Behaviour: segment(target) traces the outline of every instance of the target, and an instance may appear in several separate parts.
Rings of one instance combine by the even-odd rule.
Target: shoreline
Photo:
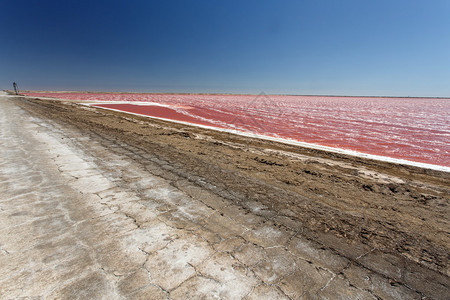
[[[97,108],[145,117],[186,125],[212,130],[229,133],[252,138],[260,139],[282,143],[316,150],[320,150],[339,154],[348,155],[360,158],[375,160],[384,162],[421,168],[450,173],[450,167],[425,163],[412,161],[384,156],[365,153],[352,150],[345,149],[304,142],[288,139],[273,137],[270,136],[236,130],[222,128],[211,126],[180,121],[170,119],[151,116],[147,115],[124,111],[117,109],[95,106],[98,104],[121,104],[126,103],[138,105],[141,102],[113,101],[81,103],[81,105],[94,106]],[[170,106],[157,103],[146,102],[147,105],[154,105],[168,107]]]
[[[323,151],[343,155],[395,164],[447,173],[450,173],[450,167],[434,164],[420,162],[380,155],[361,152],[353,150],[327,146],[299,141],[290,139],[280,138],[237,130],[228,129],[217,127],[180,121],[141,114],[103,107],[95,107],[102,109],[154,119],[185,125],[234,134],[241,136],[276,142],[310,149]],[[98,104],[133,104],[137,105],[141,104],[161,106],[171,108],[171,106],[158,103],[137,101],[103,101],[81,100],[71,100],[59,98],[30,96],[22,96],[28,98],[35,99],[63,101],[68,102],[77,103],[88,106],[92,106]],[[120,92],[106,92],[106,94],[165,94],[174,95],[178,94],[183,95],[242,95],[240,94],[225,94],[169,93],[142,93]],[[326,97],[354,97],[377,98],[385,98],[381,96],[338,96],[323,96]],[[54,91],[51,93],[81,93],[76,91]],[[430,97],[407,97],[414,98],[446,99],[450,100],[450,98]],[[84,92],[87,93],[101,93],[105,94],[105,92]],[[391,98],[406,98],[404,97],[388,97]],[[300,96],[298,95],[284,95],[287,96]],[[318,96],[316,95],[303,95],[306,96]],[[244,95],[253,95],[251,94],[241,94]]]

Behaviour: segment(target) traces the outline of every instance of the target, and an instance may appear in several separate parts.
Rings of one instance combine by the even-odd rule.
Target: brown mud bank
[[[82,131],[115,138],[120,143],[131,145],[139,149],[143,156],[149,152],[168,164],[165,169],[186,180],[223,198],[229,199],[240,208],[236,213],[244,216],[249,213],[261,216],[263,221],[279,227],[294,230],[322,249],[326,249],[390,280],[392,285],[404,285],[425,295],[431,295],[437,298],[445,298],[449,290],[450,227],[449,222],[450,174],[442,172],[364,159],[251,138],[90,107],[70,102],[17,98],[17,104],[32,114],[75,127]]]

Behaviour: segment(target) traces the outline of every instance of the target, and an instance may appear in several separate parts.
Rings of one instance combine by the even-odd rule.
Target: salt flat
[[[429,295],[442,299],[448,291],[448,276],[417,265],[396,263],[398,257],[364,244],[352,244],[347,252],[328,246],[299,223],[280,222],[285,216],[263,203],[249,198],[243,203],[233,200],[240,195],[231,189],[221,191],[204,177],[176,172],[178,166],[154,152],[128,144],[116,137],[51,120],[22,108],[23,99],[0,96],[0,191],[0,298],[7,299],[23,297],[113,299],[184,299],[188,298],[253,299],[326,299],[330,298],[353,299],[417,299]]]

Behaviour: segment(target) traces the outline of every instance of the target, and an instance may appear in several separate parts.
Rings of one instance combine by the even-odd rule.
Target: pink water
[[[126,101],[130,104],[104,104],[100,106],[136,113],[228,129],[236,129],[241,131],[344,149],[382,156],[450,167],[450,99],[420,98],[333,97],[317,96],[215,95],[151,94],[108,94],[86,93],[28,93],[29,96],[41,96],[77,100],[100,101]],[[168,107],[132,105],[133,101],[160,103]]]

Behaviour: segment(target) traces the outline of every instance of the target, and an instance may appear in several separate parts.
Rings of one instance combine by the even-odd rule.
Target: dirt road
[[[198,297],[232,299],[248,298],[295,299],[329,298],[356,299],[418,299],[425,297],[444,299],[450,294],[449,243],[449,174],[337,155],[186,126],[86,107],[75,103],[35,100],[16,97],[0,97],[0,150],[2,154],[0,165],[0,294],[2,298],[32,297],[59,298],[120,298],[177,299]]]

